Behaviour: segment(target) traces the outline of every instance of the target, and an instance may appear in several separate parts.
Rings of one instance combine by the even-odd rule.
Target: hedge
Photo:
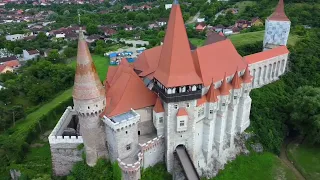
[[[28,152],[29,146],[33,140],[37,139],[40,134],[49,129],[53,128],[63,112],[65,111],[66,107],[72,105],[72,99],[71,95],[72,89],[71,87],[70,89],[66,91],[51,101],[51,102],[44,105],[36,111],[28,115],[25,120],[19,122],[16,126],[9,129],[5,133],[0,135],[0,177],[8,176],[9,170],[7,167],[12,163],[19,163],[23,159],[24,155]]]

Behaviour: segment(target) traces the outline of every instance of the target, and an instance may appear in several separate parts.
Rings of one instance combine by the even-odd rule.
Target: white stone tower
[[[283,0],[279,0],[279,2],[275,10],[271,16],[266,19],[265,26],[265,33],[263,45],[263,50],[267,50],[276,47],[284,45],[286,46],[287,44],[288,39],[289,35],[291,22],[290,21],[286,15],[284,9],[284,4]]]
[[[197,99],[201,99],[202,85],[202,81],[197,73],[190,50],[189,43],[180,7],[180,6],[176,0],[173,2],[165,38],[161,53],[158,67],[154,75],[154,90],[159,96],[163,103],[164,113],[164,128],[165,144],[166,148],[165,157],[168,172],[173,172],[174,164],[174,152],[179,145],[185,146],[187,151],[190,156],[191,160],[195,162],[195,128],[196,124],[194,114],[197,103]]]
[[[98,158],[107,156],[107,151],[105,143],[105,136],[102,124],[99,117],[105,108],[105,91],[99,78],[94,65],[86,42],[82,31],[80,29],[79,35],[78,48],[77,59],[77,63],[74,86],[73,92],[73,96],[74,106],[79,116],[80,128],[80,132],[83,138],[84,145],[86,154],[86,161],[89,166],[94,166]]]

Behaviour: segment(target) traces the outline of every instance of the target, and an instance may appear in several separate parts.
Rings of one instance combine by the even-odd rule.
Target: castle
[[[266,29],[262,52],[243,57],[239,55],[235,48],[229,39],[225,38],[191,50],[188,39],[179,3],[175,0],[172,7],[163,45],[152,48],[142,53],[133,65],[124,60],[117,66],[110,66],[103,86],[98,76],[85,40],[83,33],[79,33],[77,64],[73,94],[74,107],[68,107],[50,135],[49,139],[52,157],[53,171],[55,175],[67,175],[75,163],[82,160],[82,150],[79,145],[84,144],[86,161],[89,166],[94,166],[99,158],[105,158],[113,162],[117,161],[122,171],[122,178],[136,180],[141,179],[140,170],[164,161],[168,171],[173,174],[174,179],[197,179],[201,176],[212,177],[229,161],[243,151],[243,144],[240,140],[240,136],[250,124],[249,118],[251,105],[250,91],[275,81],[284,73],[286,69],[289,51],[286,46],[290,29],[290,22],[284,12],[284,2],[280,0],[275,11],[266,21]]]

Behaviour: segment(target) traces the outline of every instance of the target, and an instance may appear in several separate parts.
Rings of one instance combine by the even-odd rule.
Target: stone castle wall
[[[69,106],[65,111],[55,127],[51,133],[48,138],[49,140],[50,147],[52,159],[52,166],[54,175],[59,176],[64,176],[68,174],[72,168],[75,163],[82,160],[82,149],[78,149],[79,145],[83,144],[83,140],[81,136],[62,136],[63,130],[67,127],[69,123],[72,118],[72,116],[76,114],[74,109]]]
[[[138,145],[140,146],[142,153],[143,151],[143,167],[146,168],[154,165],[160,162],[163,162],[164,158],[164,149],[165,151],[164,137],[162,136],[158,137],[157,137],[145,143],[141,144]]]

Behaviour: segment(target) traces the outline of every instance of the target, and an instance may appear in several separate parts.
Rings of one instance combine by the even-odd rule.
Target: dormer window
[[[159,123],[162,124],[163,122],[163,117],[159,117]]]
[[[185,125],[185,121],[183,120],[184,121],[180,121],[180,127],[184,127]]]

